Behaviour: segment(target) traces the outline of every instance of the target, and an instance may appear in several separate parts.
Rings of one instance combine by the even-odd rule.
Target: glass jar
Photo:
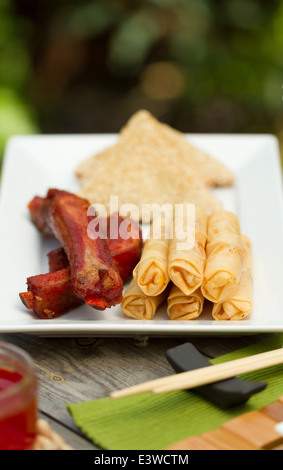
[[[37,380],[34,365],[30,356],[20,348],[10,343],[6,342],[0,341],[0,450],[26,450],[31,448],[36,436],[37,406]]]

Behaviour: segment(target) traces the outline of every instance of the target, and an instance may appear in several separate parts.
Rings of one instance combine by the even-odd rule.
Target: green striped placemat
[[[243,375],[242,378],[255,381],[263,381],[268,383],[267,389],[251,397],[246,404],[227,410],[222,409],[191,392],[180,391],[159,395],[148,393],[115,399],[105,398],[74,404],[69,404],[67,407],[74,421],[81,431],[97,445],[103,449],[112,450],[160,450],[189,436],[203,433],[220,426],[226,421],[245,412],[259,409],[277,400],[278,396],[283,395],[283,365],[282,365]],[[283,333],[255,344],[217,358],[211,361],[215,364],[279,348],[283,346]]]

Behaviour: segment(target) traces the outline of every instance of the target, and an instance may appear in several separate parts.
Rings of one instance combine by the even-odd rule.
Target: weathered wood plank
[[[0,335],[0,339],[9,341],[21,347],[31,355],[35,363],[40,386],[39,401],[39,411],[60,425],[60,434],[67,440],[71,437],[77,448],[81,446],[83,441],[77,442],[75,438],[85,439],[76,427],[66,408],[66,404],[107,397],[110,391],[126,387],[141,382],[173,373],[172,369],[165,357],[166,350],[188,341],[192,342],[201,352],[209,357],[214,357],[256,342],[266,335],[224,338],[207,337],[177,338],[153,338],[149,337],[117,338],[49,338],[18,334]],[[93,445],[86,440],[86,446]]]

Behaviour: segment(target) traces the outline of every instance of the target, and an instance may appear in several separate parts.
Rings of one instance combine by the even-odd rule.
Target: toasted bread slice
[[[89,200],[91,204],[104,204],[110,213],[110,196],[118,196],[118,210],[125,204],[133,204],[138,207],[140,220],[144,204],[169,204],[194,203],[204,207],[208,214],[220,209],[221,205],[211,192],[209,187],[220,185],[220,181],[226,185],[231,184],[234,176],[219,163],[205,153],[186,142],[182,134],[159,122],[146,111],[142,110],[135,114],[121,131],[117,143],[97,154],[82,162],[77,169],[76,174],[81,183],[79,195]],[[147,217],[144,210],[143,221]],[[206,165],[210,167],[205,170]]]
[[[220,186],[230,186],[234,181],[234,175],[229,169],[206,152],[189,142],[182,133],[165,124],[160,122],[151,115],[148,111],[140,110],[131,117],[120,133],[120,139],[130,139],[134,138],[136,142],[162,149],[164,146],[170,148],[175,154],[175,164],[182,166],[187,166],[196,172],[203,183],[209,187]]]

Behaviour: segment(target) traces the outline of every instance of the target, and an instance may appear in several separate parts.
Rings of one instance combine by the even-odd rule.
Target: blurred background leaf
[[[26,134],[33,133],[37,130],[34,117],[33,117],[29,108],[17,94],[15,94],[10,90],[0,88],[0,121],[1,125],[0,138],[0,153],[3,154],[6,142],[9,137],[15,134]]]
[[[36,114],[32,104],[26,95],[32,74],[31,59],[29,52],[23,39],[27,37],[29,30],[29,25],[26,18],[22,18],[17,16],[10,1],[4,0],[0,0],[0,160],[2,158],[7,139],[14,134],[25,134],[39,131],[38,130]]]
[[[184,132],[239,133],[271,133],[276,135],[283,144],[283,54],[283,4],[278,0],[263,1],[247,0],[153,0],[40,0],[0,0],[0,156],[9,135],[36,132],[47,133],[73,133],[117,132],[134,112],[145,107],[158,118]]]

